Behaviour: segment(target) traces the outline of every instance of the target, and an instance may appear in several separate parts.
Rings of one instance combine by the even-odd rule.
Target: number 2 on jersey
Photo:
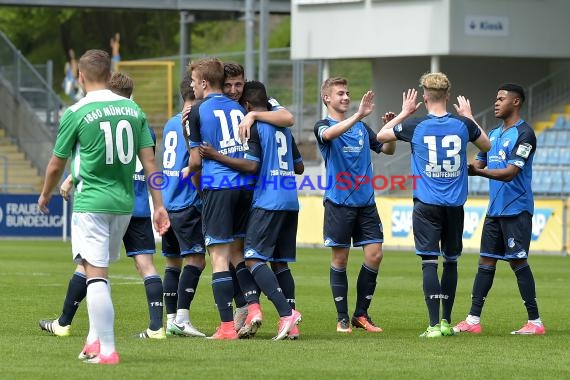
[[[279,164],[280,169],[287,170],[289,169],[287,161],[285,159],[285,154],[286,156],[288,150],[286,137],[284,133],[280,131],[276,131],[275,134],[276,141],[278,145],[277,154],[278,154]]]
[[[426,166],[426,172],[441,172],[443,167],[446,172],[453,172],[459,170],[461,163],[461,158],[459,154],[461,150],[461,138],[456,135],[446,135],[441,140],[441,149],[445,151],[447,159],[443,159],[441,165],[438,164],[438,150],[436,136],[424,136],[424,143],[426,143],[428,148],[428,158],[429,162]]]

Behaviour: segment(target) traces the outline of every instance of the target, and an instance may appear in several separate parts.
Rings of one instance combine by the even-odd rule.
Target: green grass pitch
[[[508,334],[526,322],[526,312],[519,295],[514,276],[506,263],[500,263],[483,315],[483,334],[479,336],[459,336],[428,340],[417,338],[427,325],[427,313],[422,294],[420,260],[409,252],[385,252],[377,289],[370,311],[375,322],[384,328],[384,333],[373,335],[357,329],[347,336],[335,332],[336,316],[328,283],[330,252],[319,249],[298,249],[298,262],[292,266],[297,286],[297,306],[303,317],[300,341],[270,341],[277,329],[277,316],[268,299],[261,299],[266,318],[255,339],[228,342],[175,337],[162,341],[137,340],[133,335],[146,329],[148,316],[143,286],[130,259],[124,257],[112,265],[110,275],[116,318],[115,327],[117,348],[121,355],[121,364],[117,366],[89,366],[76,359],[88,330],[86,307],[82,304],[73,323],[72,336],[64,338],[53,337],[39,329],[37,320],[59,316],[69,278],[73,270],[69,243],[50,241],[18,241],[0,240],[0,293],[2,300],[0,319],[0,377],[4,379],[241,379],[377,379],[386,378],[427,379],[494,378],[541,379],[570,378],[570,362],[568,355],[570,303],[569,299],[570,257],[532,255],[530,262],[535,276],[541,316],[547,328],[546,336],[513,336]],[[201,280],[191,310],[193,324],[209,335],[213,333],[218,323],[218,315],[213,302],[208,265]],[[477,267],[477,255],[465,254],[460,261],[458,290],[453,317],[455,322],[464,318],[469,308],[471,287]],[[354,308],[356,275],[362,261],[362,250],[354,249],[351,254],[349,273],[349,306]],[[163,273],[164,259],[157,253],[155,260],[159,273]]]

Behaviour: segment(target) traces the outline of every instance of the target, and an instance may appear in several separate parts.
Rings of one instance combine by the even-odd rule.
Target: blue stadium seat
[[[550,175],[550,171],[546,170],[536,170],[533,174],[533,178],[532,183],[533,191],[538,194],[546,194],[548,191],[552,180]]]
[[[538,134],[537,139],[537,145],[538,147],[542,147],[545,146],[546,135],[545,132],[541,132],[543,133]]]
[[[559,163],[557,163],[561,166],[570,166],[570,148],[562,148],[561,150],[560,148]]]
[[[563,126],[563,129],[568,130],[570,130],[570,119],[568,119]]]
[[[556,173],[551,173],[551,183],[548,189],[548,194],[553,195],[559,195],[562,193],[563,187],[563,181],[562,177],[559,172],[554,172]]]
[[[564,117],[564,116],[560,115],[556,120],[552,128],[555,129],[562,129],[565,127],[566,121]]]
[[[545,136],[544,146],[549,147],[555,146],[556,144],[556,140],[558,136],[558,135],[557,131],[549,130],[546,131],[542,133],[546,135]]]
[[[562,173],[563,187],[563,193],[567,194],[565,195],[570,195],[570,168],[565,168],[567,169],[563,169]]]
[[[552,166],[558,165],[559,163],[560,149],[555,147],[551,147],[553,148],[546,149],[544,150],[548,153],[547,154],[546,164]]]
[[[482,177],[477,177],[479,178],[478,183],[479,188],[478,186],[479,192],[481,194],[487,194],[489,191],[489,179]]]
[[[538,150],[537,148],[533,161],[533,163],[537,165],[545,165],[547,164],[549,148],[540,148]]]
[[[567,183],[570,184],[570,168],[566,169],[563,169],[562,171],[562,175],[563,183]]]
[[[561,147],[565,147],[568,146],[568,143],[570,131],[562,130],[560,131],[558,131],[558,133],[556,141],[555,146]]]

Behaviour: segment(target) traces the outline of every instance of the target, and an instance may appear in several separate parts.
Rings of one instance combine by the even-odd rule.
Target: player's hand
[[[182,178],[182,179],[186,179],[189,175],[191,172],[190,173],[190,168],[187,166],[185,167],[181,170]]]
[[[252,126],[255,121],[255,119],[252,112],[249,112],[241,121],[238,126],[239,130],[239,136],[240,140],[242,143],[247,141],[250,137],[250,130]]]
[[[468,169],[468,175],[470,176],[474,176],[478,175],[477,172],[477,170],[473,164],[468,163],[467,167]]]
[[[60,194],[67,202],[69,199],[70,192],[71,190],[73,185],[72,182],[71,177],[67,177],[69,178],[69,180],[67,179],[63,181],[60,187]]]
[[[199,146],[199,153],[203,160],[204,159],[213,159],[215,160],[218,154],[219,154],[217,150],[213,148],[213,146],[205,142]]]
[[[403,92],[402,101],[402,114],[408,116],[414,113],[420,106],[422,102],[417,103],[417,90],[413,89],[409,89],[405,92]]]
[[[153,222],[155,230],[161,235],[163,235],[167,232],[170,227],[170,222],[167,211],[162,205],[161,207],[154,209],[153,218]]]
[[[46,214],[49,213],[49,209],[47,207],[51,198],[51,194],[49,195],[40,194],[40,196],[38,200],[38,205],[39,209],[42,214]]]
[[[362,118],[363,118],[370,114],[373,110],[375,104],[373,103],[374,97],[374,92],[370,91],[367,91],[363,96],[359,106],[358,113],[361,119]]]
[[[396,114],[394,112],[388,111],[390,112],[386,112],[382,117],[382,120],[385,125],[387,123],[396,117]]]
[[[473,117],[469,99],[465,98],[465,97],[461,95],[457,97],[458,104],[453,104],[454,107],[458,115],[469,118],[469,119],[473,119]]]

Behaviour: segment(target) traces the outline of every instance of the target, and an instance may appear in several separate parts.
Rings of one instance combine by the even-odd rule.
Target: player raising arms
[[[457,261],[462,252],[462,239],[464,220],[463,206],[467,197],[467,144],[472,141],[481,151],[489,151],[490,143],[484,131],[470,117],[456,116],[447,112],[447,103],[450,93],[451,84],[445,73],[425,73],[420,79],[420,86],[424,89],[423,98],[428,114],[420,118],[406,119],[418,109],[421,103],[417,103],[417,91],[412,89],[403,94],[402,111],[382,128],[377,137],[379,141],[385,142],[399,140],[409,142],[411,146],[411,164],[412,174],[418,177],[413,194],[414,205],[413,212],[413,227],[416,252],[422,259],[423,289],[429,316],[429,326],[419,337],[430,338],[453,335],[451,323],[451,315],[454,302],[458,278],[457,271]],[[456,109],[461,116],[469,103],[464,97],[459,95]],[[440,284],[438,276],[438,258],[443,254],[443,271]],[[442,310],[442,318],[440,321],[440,305]]]
[[[381,222],[375,202],[373,186],[356,183],[356,178],[364,176],[372,179],[372,166],[370,150],[377,153],[394,154],[395,143],[383,144],[377,142],[373,131],[361,120],[374,110],[373,94],[370,90],[363,96],[357,112],[350,117],[346,116],[350,101],[348,82],[345,78],[333,77],[324,81],[321,87],[321,98],[327,109],[327,118],[316,123],[314,131],[326,167],[327,177],[336,178],[340,174],[348,176],[355,181],[351,187],[334,185],[325,191],[324,200],[324,241],[326,246],[332,249],[330,273],[330,285],[337,312],[337,333],[352,333],[351,325],[375,333],[384,331],[373,323],[368,311],[376,286],[376,281],[380,264],[383,256],[382,249],[383,235]],[[348,291],[347,267],[351,240],[354,247],[363,247],[364,261],[357,278],[357,297],[355,311],[349,322],[347,295]]]

